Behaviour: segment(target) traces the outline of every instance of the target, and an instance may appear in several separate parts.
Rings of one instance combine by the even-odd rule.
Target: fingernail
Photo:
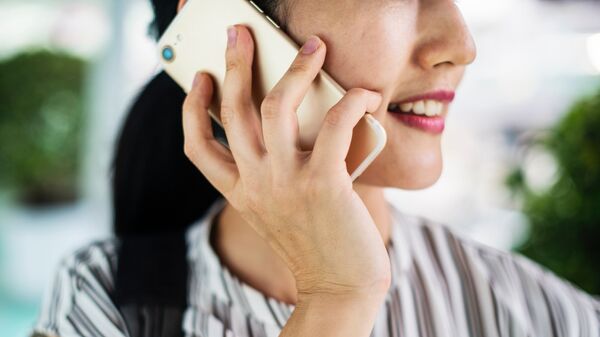
[[[315,36],[311,36],[305,43],[302,47],[301,49],[301,53],[305,55],[309,55],[314,53],[320,46],[320,40]]]
[[[195,75],[194,80],[193,78],[192,88],[196,87],[198,84],[200,80],[201,74],[201,72],[197,72]]]
[[[235,47],[237,40],[237,30],[235,26],[231,26],[227,28],[228,42],[228,48]]]

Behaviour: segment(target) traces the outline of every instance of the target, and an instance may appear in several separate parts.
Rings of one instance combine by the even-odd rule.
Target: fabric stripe
[[[451,255],[458,270],[461,280],[461,284],[463,288],[463,299],[464,305],[468,314],[469,331],[471,336],[485,336],[483,330],[476,290],[474,286],[474,282],[472,278],[472,271],[464,252],[458,240],[446,229],[446,237],[450,245],[451,251]]]
[[[264,295],[264,302],[266,305],[269,311],[272,316],[273,321],[282,329],[284,325],[284,324],[279,318],[275,312],[268,298]]]
[[[455,234],[449,228],[424,219],[403,214],[390,203],[394,223],[388,248],[392,273],[392,284],[374,322],[370,337],[443,337],[447,336],[496,337],[540,336],[573,337],[600,337],[600,301],[522,256],[496,250]],[[222,198],[208,210],[205,216],[192,226],[187,233],[189,270],[188,283],[188,307],[184,313],[182,328],[186,336],[211,337],[278,337],[295,307],[268,297],[243,282],[221,264],[209,241],[211,225],[216,215],[226,204]],[[118,240],[113,239],[90,244],[62,260],[46,294],[34,330],[41,333],[60,336],[128,336],[124,319],[113,302],[114,280],[116,269]]]

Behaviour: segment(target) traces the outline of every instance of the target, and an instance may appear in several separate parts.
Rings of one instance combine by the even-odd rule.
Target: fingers
[[[288,159],[298,148],[298,127],[296,111],[324,63],[326,52],[325,44],[317,37],[313,36],[307,40],[286,73],[266,97],[261,106],[263,135],[266,151],[283,160]]]
[[[221,104],[221,120],[232,152],[241,169],[249,162],[253,161],[265,151],[262,145],[262,131],[257,111],[252,99],[252,67],[254,51],[254,44],[250,32],[244,26],[233,26],[227,31],[228,45],[226,53],[226,72],[223,87],[223,98]]]
[[[320,131],[317,137],[310,161],[323,168],[338,169],[340,164],[344,164],[351,142],[353,129],[366,112],[374,112],[379,108],[382,98],[379,93],[363,89],[359,89],[355,88],[348,91],[344,97],[327,113]]]
[[[234,187],[239,175],[231,153],[217,141],[214,137],[208,110],[213,94],[213,85],[212,80],[208,74],[197,73],[195,78],[194,84],[183,105],[182,118],[184,137],[184,151],[186,155],[198,169],[202,172],[209,182],[226,197]]]

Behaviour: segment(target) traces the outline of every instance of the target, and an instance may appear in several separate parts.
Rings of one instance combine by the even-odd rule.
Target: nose
[[[419,35],[417,45],[415,49],[415,58],[420,67],[427,70],[445,65],[464,66],[474,62],[476,55],[476,48],[472,37],[465,23],[462,15],[459,9],[453,0],[422,0],[419,12],[418,25]]]

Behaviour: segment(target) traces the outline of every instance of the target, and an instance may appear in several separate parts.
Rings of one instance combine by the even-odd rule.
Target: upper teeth
[[[419,115],[425,115],[430,117],[437,116],[441,114],[443,109],[443,103],[433,100],[423,100],[415,102],[402,104],[399,105],[395,103],[389,105],[389,110],[398,110],[398,108],[403,112],[412,112]]]

